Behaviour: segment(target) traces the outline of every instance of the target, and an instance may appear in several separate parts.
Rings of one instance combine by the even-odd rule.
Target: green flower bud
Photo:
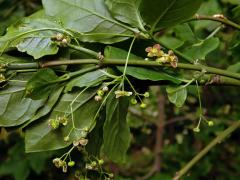
[[[98,160],[99,165],[103,165],[104,164],[104,160],[103,159],[99,159],[101,160]]]
[[[69,163],[68,161],[68,166],[71,167],[72,167],[76,164],[75,163],[74,161],[70,161]]]
[[[137,105],[137,100],[134,98],[130,100],[131,104],[135,105],[136,103]]]
[[[102,90],[98,90],[97,92],[98,96],[103,96],[104,95],[104,91]]]
[[[212,121],[208,121],[208,126],[210,127],[214,125],[214,122]]]
[[[149,92],[145,92],[144,95],[144,97],[148,98],[150,96]]]
[[[109,177],[112,178],[114,177],[113,173],[108,174]]]
[[[200,132],[200,128],[198,127],[197,127],[193,129],[194,132],[199,133]]]
[[[60,124],[61,123],[64,127],[65,126],[68,124],[68,118],[64,116],[63,117],[59,117],[58,119]]]
[[[65,138],[64,136],[64,141],[67,142],[68,142],[70,138],[71,137],[67,136]]]
[[[144,103],[141,103],[140,106],[142,108],[146,108],[148,106]]]
[[[105,85],[102,89],[103,92],[108,92],[109,90],[110,89],[106,86]]]
[[[89,170],[92,170],[93,168],[90,164],[86,164],[85,168]]]
[[[91,164],[92,167],[96,167],[97,165],[96,161],[92,161]]]

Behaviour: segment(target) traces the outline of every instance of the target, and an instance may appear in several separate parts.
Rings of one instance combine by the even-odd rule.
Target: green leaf
[[[25,125],[24,123],[24,127],[28,126],[29,124],[33,122],[50,113],[55,104],[57,103],[62,92],[64,88],[65,87],[59,87],[61,88],[56,88],[56,90],[51,93],[48,99],[45,103],[43,107],[40,109],[38,111]]]
[[[43,151],[60,149],[69,146],[74,140],[78,140],[87,136],[87,135],[95,125],[95,121],[94,118],[99,107],[99,103],[95,103],[97,102],[91,98],[96,94],[96,90],[92,89],[84,92],[80,95],[78,92],[70,94],[65,94],[60,98],[58,103],[49,116],[44,118],[42,121],[26,129],[25,141],[26,145],[26,152],[36,152]],[[54,130],[49,127],[49,119],[54,119],[58,117],[63,117],[63,116],[68,118],[68,122],[67,126],[62,126],[55,130]],[[68,136],[68,134],[70,138],[68,142],[64,142],[64,137]],[[71,112],[70,104],[74,101],[72,108]],[[73,127],[72,119],[76,128],[72,129]]]
[[[181,40],[172,36],[167,35],[163,36],[162,35],[159,39],[158,37],[159,42],[165,42],[163,43],[169,47],[171,47],[171,49],[176,49],[180,47],[184,44],[184,41]]]
[[[0,91],[0,126],[8,127],[21,125],[22,124],[30,120],[35,114],[38,110],[39,108],[43,106],[46,100],[47,99],[37,100],[33,100],[29,98],[25,98],[24,96],[25,92],[25,84],[17,83],[10,83],[6,89]],[[17,80],[22,79],[22,77],[18,76],[19,77],[13,79]]]
[[[143,20],[155,30],[162,28],[168,27],[179,23],[189,18],[197,11],[201,4],[202,0],[192,1],[194,0],[156,0],[152,1],[146,0],[142,0],[140,8],[140,10]]]
[[[134,77],[141,80],[149,80],[154,81],[167,80],[177,84],[181,82],[181,81],[177,76],[173,76],[165,72],[165,71],[161,69],[157,70],[159,71],[148,68],[138,67],[127,67],[126,74]],[[115,58],[117,59],[126,58],[128,52],[121,49],[109,46],[107,47],[106,47],[104,53],[106,58]],[[130,59],[142,59],[132,54],[131,54]],[[120,67],[119,65],[118,69],[122,72],[124,71],[124,67]]]
[[[205,15],[209,15],[210,16],[216,14],[223,13],[220,5],[219,1],[218,1],[212,0],[214,1],[204,1],[198,11],[197,14]],[[206,28],[210,31],[214,31],[215,27],[221,24],[219,22],[209,21],[195,21],[190,23],[194,24],[194,29],[196,30]]]
[[[127,123],[126,118],[128,109],[129,101],[127,97],[116,98],[114,92],[112,92],[109,96],[107,100],[106,107],[106,120],[103,128],[103,149],[104,153],[108,158],[117,163],[124,163],[126,160],[126,154],[130,144],[130,129]]]
[[[227,69],[228,71],[233,72],[240,73],[240,62],[237,63],[232,65],[230,65]]]
[[[197,59],[204,60],[207,55],[218,47],[220,42],[218,38],[214,37],[211,37],[211,38],[201,41],[200,42],[195,44],[190,47],[189,47],[184,50],[184,54],[190,57],[195,60]]]
[[[45,69],[40,69],[28,82],[26,86],[26,92],[27,96],[33,99],[40,99],[48,97],[51,92],[57,87],[56,83],[61,81],[61,80],[55,73],[52,69],[47,69],[47,68]]]
[[[104,72],[104,70],[95,70],[97,71],[90,72],[76,78],[75,78],[69,82],[66,86],[65,91],[72,91],[72,88],[75,87],[81,87],[79,88],[86,87],[92,87],[97,86],[102,83],[102,81],[107,79],[108,78]]]
[[[240,5],[236,7],[232,10],[233,16],[234,14],[234,19],[238,22],[240,22],[239,18],[240,20]]]
[[[87,152],[92,155],[95,156],[99,157],[100,156],[101,148],[103,141],[103,127],[106,117],[106,111],[105,109],[100,112],[100,118],[97,120],[96,125],[92,132],[90,133],[88,137],[89,141],[86,147]]]
[[[166,90],[168,94],[168,98],[170,102],[174,104],[178,107],[182,107],[185,101],[186,101],[187,95],[187,91],[186,87],[180,86],[168,86],[166,89]]]
[[[117,21],[112,17],[105,4],[103,0],[88,0],[87,2],[84,0],[42,0],[43,4],[46,14],[50,16],[53,16],[59,19],[65,28],[70,29],[79,33],[79,37],[81,41],[90,42],[112,43],[122,41],[127,39],[134,34],[132,32],[133,29]]]
[[[134,27],[138,27],[141,30],[145,31],[144,24],[139,11],[139,7],[141,2],[141,0],[105,0],[105,4],[106,3],[114,18],[125,23],[129,24]]]
[[[174,26],[173,31],[174,29],[174,33],[175,33],[177,38],[178,38],[184,42],[187,42],[194,43],[198,40],[197,39],[191,28],[189,24],[185,23],[186,24],[182,24]]]
[[[58,52],[58,48],[57,44],[52,41],[51,38],[52,37],[56,35],[58,31],[63,31],[63,28],[58,24],[57,23],[46,18],[34,18],[34,16],[32,17],[25,18],[17,23],[16,23],[8,28],[7,33],[2,37],[0,37],[0,52],[4,52],[9,50],[14,47],[18,48],[19,51],[28,53],[28,54],[32,56],[36,59],[38,59],[46,55],[50,55],[55,54]]]

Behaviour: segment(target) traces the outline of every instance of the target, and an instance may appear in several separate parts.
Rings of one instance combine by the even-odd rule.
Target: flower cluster
[[[66,126],[68,122],[68,118],[64,116],[60,116],[54,119],[49,119],[48,123],[50,127],[54,130],[58,128],[59,128],[60,125]]]
[[[109,90],[108,86],[103,86],[101,90],[100,88],[97,92],[97,94],[94,98],[96,102],[97,100],[97,102],[102,100],[105,93],[109,91]]]
[[[56,42],[57,42],[58,45],[64,47],[68,45],[66,44],[69,44],[71,40],[68,36],[65,36],[65,35],[61,33],[57,33],[56,36],[55,36],[51,39],[54,40]]]
[[[60,168],[62,168],[62,170],[65,174],[67,172],[67,168],[69,167],[73,167],[75,164],[75,162],[73,161],[69,161],[68,163],[64,160],[59,159],[61,158],[56,158],[54,159],[53,160],[53,165],[54,163],[55,167]]]
[[[148,53],[147,56],[147,57],[152,58],[154,58],[156,62],[161,63],[159,64],[166,63],[170,63],[172,67],[176,68],[177,67],[178,59],[177,57],[172,50],[169,50],[168,53],[164,53],[164,51],[162,50],[160,45],[158,44],[156,44],[152,47],[148,47],[144,50]]]

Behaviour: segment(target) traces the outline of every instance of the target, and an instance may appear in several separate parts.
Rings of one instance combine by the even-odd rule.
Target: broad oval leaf
[[[201,60],[205,60],[205,58],[209,53],[213,51],[218,47],[220,42],[218,38],[214,37],[211,37],[211,38],[204,40],[201,41],[189,47],[184,50],[184,54],[188,56],[195,60],[197,59]]]
[[[65,91],[71,91],[73,87],[81,87],[79,88],[86,87],[92,87],[97,86],[104,80],[109,79],[103,71],[105,70],[95,70],[97,71],[90,72],[83,75],[75,78],[69,82],[66,86]]]
[[[117,163],[124,163],[126,160],[126,154],[130,144],[130,128],[127,122],[126,118],[128,109],[129,101],[127,97],[116,98],[114,92],[113,93],[112,91],[107,100],[106,107],[106,118],[103,129],[103,149],[104,153],[108,158]]]
[[[8,127],[21,125],[22,124],[30,120],[35,114],[44,104],[46,100],[47,99],[37,100],[33,100],[29,98],[25,98],[24,96],[25,92],[25,84],[10,83],[6,89],[0,91],[0,126]],[[23,81],[23,77],[18,76],[18,79],[22,79],[20,80]]]
[[[65,28],[78,32],[80,40],[88,42],[92,42],[111,43],[122,41],[127,39],[133,35],[132,31],[137,31],[137,30],[129,27],[114,19],[109,12],[103,0],[46,0],[42,0],[43,4],[46,14],[50,16],[53,16],[59,19]]]
[[[125,23],[132,25],[133,27],[137,27],[141,30],[145,31],[144,24],[139,11],[139,7],[141,2],[141,0],[105,0],[105,4],[106,3],[114,18]]]
[[[200,6],[202,2],[202,0],[195,0],[197,1],[191,0],[150,0],[152,1],[146,0],[142,0],[140,8],[140,10],[143,20],[149,25],[150,25],[153,31],[158,30],[158,29],[168,27],[179,23],[189,18],[197,11]]]

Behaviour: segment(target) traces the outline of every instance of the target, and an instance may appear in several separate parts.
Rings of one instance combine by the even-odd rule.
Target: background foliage
[[[157,87],[152,85],[149,90],[140,86],[138,80],[132,82],[140,92],[150,91],[150,98],[146,99],[147,109],[141,109],[139,105],[131,106],[128,110],[127,123],[131,131],[126,126],[125,119],[128,103],[124,98],[115,101],[114,92],[110,94],[106,104],[107,111],[105,124],[96,124],[96,128],[90,133],[88,148],[93,154],[99,154],[96,147],[92,148],[90,143],[96,140],[95,144],[103,142],[101,138],[105,139],[103,151],[112,161],[105,159],[104,170],[114,173],[116,179],[134,179],[145,176],[155,168],[157,158],[161,163],[160,170],[148,176],[147,179],[171,179],[176,172],[202,149],[217,135],[235,121],[240,118],[239,93],[238,87],[228,86],[204,86],[200,88],[202,99],[203,112],[206,118],[214,122],[214,126],[208,127],[207,122],[202,122],[200,133],[194,133],[192,130],[197,124],[200,111],[197,91],[195,86],[187,86],[188,97],[184,88],[177,97],[165,92],[166,86]],[[104,7],[94,7],[89,3],[81,7],[71,6],[73,1],[68,0],[58,1],[43,1],[47,14],[56,16],[64,20],[59,24],[57,19],[47,19],[43,23],[40,19],[45,16],[41,11],[25,19],[21,19],[42,8],[40,1],[28,0],[15,1],[0,0],[0,35],[4,35],[7,27],[19,20],[30,28],[67,28],[87,34],[71,32],[83,42],[95,42],[97,43],[85,45],[102,52],[105,47],[105,57],[110,58],[126,58],[130,41],[126,39],[139,29],[143,31],[152,27],[156,28],[159,32],[158,40],[172,49],[176,49],[193,59],[199,59],[200,63],[224,69],[227,68],[233,72],[239,72],[240,44],[240,36],[239,32],[230,27],[223,27],[220,23],[212,21],[194,21],[178,25],[178,18],[186,19],[197,10],[200,2],[196,1],[185,0],[186,5],[180,18],[178,12],[178,1],[172,1],[171,6],[163,16],[159,16],[161,21],[157,23],[154,14],[159,11],[158,7],[166,9],[170,4],[157,4],[146,1],[139,6],[139,1],[135,0],[123,2],[124,11],[118,11],[117,1],[106,0],[107,6],[114,14],[105,14]],[[27,122],[29,116],[35,115],[31,121],[41,118],[41,122],[37,126],[33,125],[24,132],[16,127],[1,128],[0,141],[0,179],[17,179],[21,180],[37,178],[54,179],[71,179],[78,171],[77,167],[70,169],[65,175],[53,166],[52,159],[65,153],[71,143],[64,143],[61,138],[72,127],[71,123],[63,130],[57,134],[48,128],[48,118],[54,118],[58,113],[67,114],[71,111],[66,108],[76,97],[78,93],[69,93],[76,87],[81,88],[92,86],[91,90],[84,92],[81,98],[72,104],[74,116],[81,117],[81,123],[75,125],[74,134],[70,136],[71,141],[76,137],[86,136],[77,130],[86,127],[91,128],[94,122],[90,122],[100,106],[94,100],[89,100],[94,96],[98,86],[109,77],[97,70],[71,80],[68,84],[51,69],[42,69],[27,85],[27,90],[31,91],[31,99],[18,105],[13,104],[11,108],[19,109],[20,115],[1,112],[1,124],[5,126],[18,126],[27,121],[26,126],[32,122]],[[240,134],[236,131],[232,136],[212,150],[200,161],[192,169],[184,179],[199,179],[203,178],[216,179],[238,179],[240,170],[240,159],[238,141]],[[42,31],[38,36],[27,36],[27,41],[20,42],[14,41],[9,49],[20,43],[17,47],[19,51],[27,53],[37,59],[47,55],[52,55],[58,53],[54,58],[85,57],[90,58],[86,54],[59,48],[56,44],[51,44],[51,37],[55,33]],[[212,15],[221,13],[233,21],[240,23],[240,4],[238,0],[204,0],[198,12],[199,14]],[[149,79],[157,82],[163,79],[178,84],[181,77],[177,74],[172,74],[166,71],[156,73],[155,70],[140,70],[133,67],[128,67],[127,72],[130,78],[136,78],[147,84]],[[132,52],[142,57],[146,57],[144,50],[151,43],[138,40],[133,47]],[[26,32],[25,28],[19,29],[11,25],[7,33],[0,42],[0,49],[6,46],[3,42],[16,34]],[[12,102],[19,102],[24,94],[22,85],[10,87],[10,90],[19,92],[8,95]],[[126,157],[113,150],[115,146],[122,148],[120,152],[125,151],[131,145]],[[78,152],[72,152],[72,158],[81,162],[81,157]],[[64,96],[61,96],[60,103],[54,106],[63,90],[62,84],[66,85]],[[103,133],[103,137],[96,138],[93,133],[98,133],[102,129],[107,129]],[[3,56],[24,56],[15,51]],[[113,137],[119,137],[125,140],[114,142],[120,144],[112,144]],[[27,56],[23,58],[14,59],[8,58],[12,61],[25,62]],[[47,152],[30,153],[26,154],[24,150],[31,152],[46,150],[56,150]],[[155,149],[161,143],[161,153],[160,158]],[[18,75],[16,79],[29,80],[28,76]],[[97,42],[107,44],[116,42],[115,47],[102,45]],[[67,3],[71,8],[66,10],[61,3]],[[24,134],[30,140],[26,141],[26,148],[24,148]],[[91,107],[91,111],[83,105],[86,101]],[[115,130],[112,126],[120,126],[123,131]],[[86,9],[97,13],[89,17],[89,13]],[[57,70],[64,72],[67,68],[62,66]],[[159,125],[160,117],[164,117],[164,123]],[[174,107],[171,101],[179,107],[186,101],[182,108]],[[110,34],[99,36],[98,32],[104,34],[107,30]],[[44,116],[50,112],[51,107],[55,107],[48,117]],[[119,73],[125,70],[121,67],[117,67]],[[23,104],[32,108],[21,109]],[[183,75],[191,79],[192,73]],[[44,135],[40,139],[36,132]],[[44,104],[49,105],[37,111]],[[131,55],[130,60],[138,57]],[[123,34],[127,36],[118,36],[114,34]],[[72,13],[71,19],[66,14]],[[174,17],[176,21],[168,21]],[[85,23],[87,17],[89,24],[84,24]],[[123,165],[118,163],[126,161]],[[100,77],[97,81],[94,77]],[[52,139],[58,140],[52,143]],[[114,122],[111,122],[114,115]],[[95,172],[91,172],[93,177]]]

